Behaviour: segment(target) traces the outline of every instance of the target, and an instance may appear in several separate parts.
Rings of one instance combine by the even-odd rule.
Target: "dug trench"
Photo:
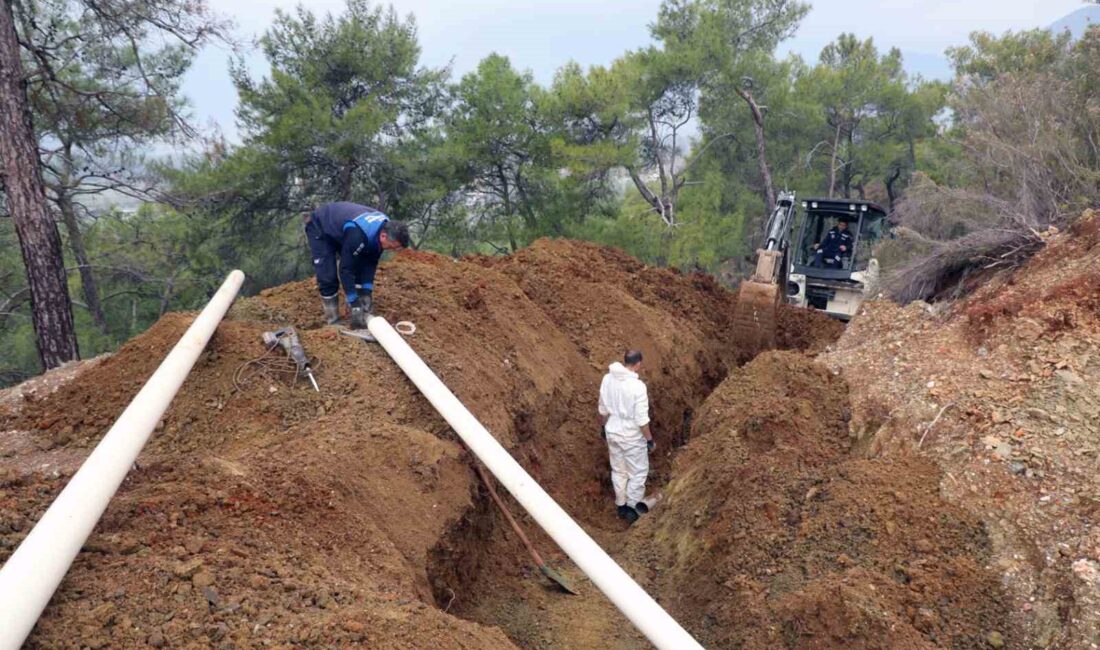
[[[980,524],[938,499],[936,466],[919,459],[864,459],[850,450],[844,383],[809,359],[839,334],[839,325],[803,311],[782,311],[780,343],[801,351],[767,355],[736,371],[728,324],[735,297],[706,277],[650,268],[616,251],[576,242],[544,240],[510,257],[453,259],[406,252],[380,270],[378,302],[381,315],[418,324],[410,344],[545,489],[708,647],[970,647],[1013,634],[997,617],[998,583],[983,567],[988,545]],[[290,645],[395,647],[644,647],[644,641],[510,498],[504,497],[547,560],[582,591],[576,598],[552,590],[487,497],[457,437],[380,349],[323,328],[313,282],[299,282],[238,302],[193,372],[32,634],[29,647],[277,647]],[[4,560],[190,321],[186,315],[170,315],[111,357],[90,365],[65,384],[0,402],[0,559]],[[614,517],[604,447],[595,424],[596,386],[604,369],[627,345],[644,349],[658,447],[650,486],[668,497],[630,529]],[[322,393],[260,373],[239,372],[258,353],[260,332],[289,323],[298,327],[307,350],[316,357]]]

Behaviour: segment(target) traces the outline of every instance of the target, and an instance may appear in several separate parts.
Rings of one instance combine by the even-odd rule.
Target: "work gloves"
[[[651,439],[647,441],[647,449],[649,453],[652,453],[656,448],[656,444],[655,440]]]
[[[338,296],[336,295],[329,297],[322,297],[323,313],[327,324],[335,324],[340,319],[339,311]]]
[[[357,296],[350,306],[350,310],[351,314],[350,325],[352,329],[366,329],[367,325],[367,319],[371,312],[373,304],[372,298],[370,294]]]

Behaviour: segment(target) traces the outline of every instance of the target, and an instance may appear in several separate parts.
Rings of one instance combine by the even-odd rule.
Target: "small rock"
[[[220,598],[215,589],[211,586],[207,586],[200,589],[203,596],[212,607],[218,607],[220,603]]]
[[[989,380],[994,379],[995,377],[994,373],[986,369],[979,370],[979,375],[983,378]]]
[[[192,537],[184,542],[184,547],[189,553],[194,554],[201,552],[204,542],[200,537]]]
[[[1084,380],[1077,374],[1072,371],[1064,369],[1055,371],[1055,375],[1059,380],[1068,385],[1084,384]]]
[[[922,538],[915,543],[915,547],[919,553],[930,553],[934,551],[935,547],[930,540],[926,538]]]
[[[350,621],[344,621],[342,624],[343,629],[354,634],[362,634],[365,630],[365,626],[362,622],[348,620]]]
[[[209,638],[213,641],[217,641],[225,637],[229,630],[228,626],[222,622],[216,624],[207,626],[206,632]]]
[[[195,574],[191,579],[192,583],[196,588],[201,589],[213,585],[215,581],[213,574],[207,571],[202,571]]]
[[[1086,558],[1075,560],[1072,565],[1072,570],[1075,575],[1083,581],[1095,584],[1100,583],[1100,565],[1093,561]]]
[[[1025,473],[1027,469],[1026,463],[1018,462],[1013,462],[1009,464],[1009,469],[1012,473],[1017,475]]]
[[[1004,640],[1002,634],[996,630],[987,634],[986,639],[986,643],[991,647],[996,648],[1000,648],[1004,647]]]
[[[17,486],[22,482],[19,473],[13,468],[7,468],[5,469],[0,469],[0,488],[9,486],[13,487]]]
[[[1043,409],[1036,407],[1031,407],[1026,410],[1026,412],[1029,416],[1035,419],[1042,420],[1053,420],[1051,414]]]
[[[193,576],[203,567],[203,560],[200,558],[195,558],[185,562],[177,563],[173,569],[173,574],[177,577],[183,579],[191,578]]]
[[[110,626],[114,621],[116,613],[116,605],[112,602],[107,602],[92,610],[90,615],[92,620],[102,627]]]
[[[161,648],[166,644],[166,640],[164,636],[159,632],[153,632],[148,636],[146,640],[147,644],[155,648]]]
[[[1009,460],[1012,456],[1012,446],[1007,442],[1001,442],[993,449],[993,454],[997,457],[1003,460]]]

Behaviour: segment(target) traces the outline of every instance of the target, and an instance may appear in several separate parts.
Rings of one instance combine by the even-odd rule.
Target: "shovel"
[[[342,335],[360,339],[368,343],[373,343],[377,342],[374,336],[366,329],[355,330],[340,328],[338,332]]]
[[[563,576],[546,564],[504,504],[496,492],[489,477],[482,466],[475,462],[475,468],[482,481],[485,485],[491,497],[508,521],[512,528],[520,538],[537,566],[542,573],[564,591],[570,594],[579,595]]]

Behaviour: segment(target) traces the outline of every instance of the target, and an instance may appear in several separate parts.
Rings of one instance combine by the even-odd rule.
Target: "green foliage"
[[[103,182],[148,200],[136,213],[70,207],[84,240],[88,264],[99,280],[106,324],[97,328],[79,304],[76,315],[84,351],[106,350],[154,321],[165,309],[198,306],[231,267],[246,270],[248,292],[310,274],[299,215],[319,203],[346,199],[369,204],[412,225],[414,245],[454,255],[508,253],[543,235],[576,237],[616,246],[650,263],[714,272],[736,281],[758,242],[770,190],[863,197],[902,207],[907,194],[926,208],[927,230],[911,217],[910,240],[882,247],[885,258],[935,249],[934,238],[966,234],[975,224],[957,216],[999,214],[972,192],[980,186],[1032,210],[1060,214],[1095,198],[1098,130],[1100,30],[1076,43],[1039,31],[997,37],[975,33],[969,44],[949,51],[959,76],[953,86],[907,76],[900,53],[843,33],[813,62],[775,56],[776,45],[792,35],[809,6],[790,0],[664,0],[650,29],[654,41],[603,66],[564,65],[545,88],[506,57],[492,53],[460,79],[422,65],[415,21],[366,0],[348,0],[343,12],[320,16],[304,7],[281,13],[260,42],[271,76],[253,79],[240,61],[232,68],[244,141],[234,147],[218,141],[176,166],[149,163],[139,154],[144,143],[180,135],[178,80],[193,54],[185,48],[143,39],[137,50],[71,8],[92,6],[75,0],[31,0],[20,4],[36,16],[53,61],[73,59],[55,79],[40,74],[30,79],[45,150],[56,164],[46,175],[60,197]],[[13,381],[35,368],[19,262],[6,221],[0,225],[0,345],[0,381]],[[1028,123],[1056,124],[1021,147]],[[192,0],[165,0],[187,23]],[[149,80],[129,75],[140,52]],[[1014,169],[1042,170],[1023,184]],[[158,4],[140,0],[132,6],[160,12]],[[964,192],[943,203],[943,187]],[[114,104],[87,100],[102,93]]]
[[[1009,32],[999,37],[987,32],[977,32],[970,34],[970,45],[948,48],[946,52],[955,69],[956,76],[970,83],[985,84],[1009,74],[1048,72],[1062,64],[1066,53],[1070,46],[1071,37],[1068,32],[1057,34],[1045,29],[1037,29],[1013,33]]]
[[[513,251],[532,234],[537,234],[543,210],[543,195],[552,190],[554,170],[548,167],[551,151],[546,127],[542,124],[536,105],[537,90],[530,73],[518,73],[506,57],[492,54],[480,62],[476,71],[466,75],[453,89],[454,105],[446,124],[447,144],[454,158],[461,161],[461,179],[475,203],[477,216],[489,229],[501,232]]]
[[[262,278],[271,266],[271,261],[250,255],[232,256],[222,237],[203,219],[149,203],[131,213],[115,211],[103,215],[88,225],[85,232],[86,242],[91,256],[90,263],[98,279],[102,304],[108,327],[105,331],[96,326],[84,302],[74,298],[74,312],[81,349],[86,358],[113,349],[120,343],[145,329],[168,310],[200,308],[213,293],[232,265],[231,257],[237,257],[251,278]],[[8,219],[0,220],[0,268],[8,270],[0,278],[0,384],[20,380],[39,371],[18,249],[15,245],[2,245],[15,240]],[[70,290],[75,292],[80,282],[71,257],[65,261],[69,268]]]
[[[822,51],[819,64],[808,70],[796,81],[796,91],[807,96],[824,109],[816,118],[816,131],[821,145],[812,162],[824,168],[822,175],[829,181],[821,190],[830,195],[852,196],[853,191],[866,198],[873,182],[880,182],[886,191],[886,197],[870,196],[892,203],[916,166],[916,141],[935,135],[936,127],[933,119],[943,107],[946,90],[941,84],[909,80],[902,66],[902,56],[896,48],[881,56],[871,39],[860,41],[854,35],[844,34]]]
[[[234,67],[233,78],[240,96],[239,119],[246,135],[244,146],[229,156],[245,156],[246,162],[237,164],[238,170],[265,184],[244,187],[242,216],[251,217],[268,210],[304,210],[317,203],[332,200],[360,200],[400,218],[415,213],[418,206],[408,188],[418,186],[403,158],[405,145],[426,146],[438,125],[446,71],[418,68],[420,52],[414,18],[401,19],[392,8],[373,7],[365,0],[349,0],[344,14],[319,18],[303,6],[292,15],[278,10],[274,26],[260,39],[261,47],[271,67],[271,77],[253,81],[242,62]],[[256,206],[247,199],[258,191],[269,200]],[[262,164],[259,171],[248,172],[243,167]]]

